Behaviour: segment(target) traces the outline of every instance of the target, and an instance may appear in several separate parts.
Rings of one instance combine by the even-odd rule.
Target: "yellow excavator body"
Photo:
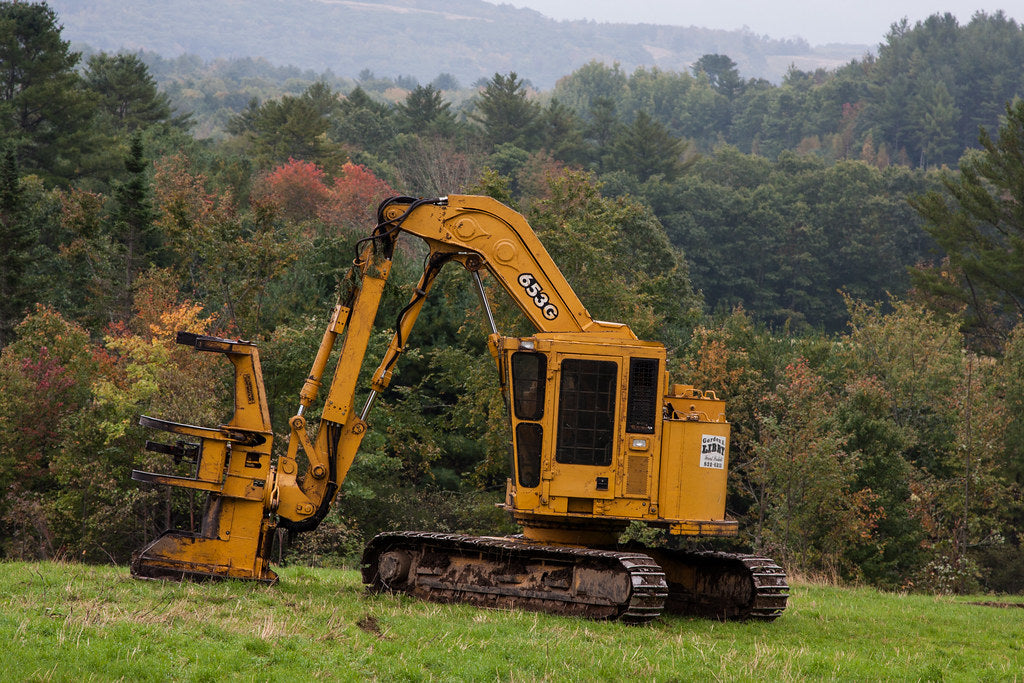
[[[235,367],[235,409],[231,421],[217,428],[200,428],[143,417],[145,425],[181,435],[188,441],[147,446],[194,462],[194,477],[133,472],[136,480],[207,492],[206,512],[201,532],[168,531],[133,557],[132,575],[153,578],[242,578],[273,583],[277,576],[269,569],[270,536],[277,526],[300,532],[315,528],[327,513],[369,427],[366,419],[378,394],[385,390],[437,274],[446,263],[457,262],[471,272],[491,327],[488,343],[510,414],[513,462],[503,505],[524,531],[520,537],[499,539],[411,532],[381,535],[369,543],[363,557],[363,578],[372,590],[400,591],[430,599],[644,622],[666,610],[715,616],[775,619],[784,609],[788,593],[783,571],[768,559],[734,554],[619,548],[616,540],[629,523],[642,522],[678,536],[707,537],[736,535],[738,525],[725,517],[730,427],[723,402],[712,392],[670,382],[663,344],[639,340],[627,326],[593,319],[521,215],[488,197],[453,196],[433,199],[391,198],[380,205],[377,228],[361,244],[300,395],[286,451],[272,463],[272,434],[257,349],[249,342],[183,334],[177,340],[203,351],[224,353]],[[425,241],[431,253],[411,301],[400,314],[392,340],[374,375],[361,410],[356,403],[359,377],[398,237],[407,234]],[[537,330],[528,337],[504,337],[496,327],[480,274],[492,276]],[[304,415],[319,396],[328,359],[340,340],[337,366],[326,392],[318,428],[309,429]]]

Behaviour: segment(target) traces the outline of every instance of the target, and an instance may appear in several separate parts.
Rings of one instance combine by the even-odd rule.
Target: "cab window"
[[[584,359],[565,359],[561,365],[561,377],[559,391],[558,426],[556,459],[558,463],[603,466],[611,465],[613,447],[616,394],[618,367],[615,362]]]
[[[543,417],[545,395],[546,365],[547,358],[543,354],[528,352],[517,352],[512,355],[512,371],[513,397],[515,417],[520,420],[538,421]]]

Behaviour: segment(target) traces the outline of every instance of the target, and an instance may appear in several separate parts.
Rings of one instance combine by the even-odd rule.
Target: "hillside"
[[[727,53],[738,65],[742,75],[778,81],[792,63],[803,69],[834,67],[864,55],[869,47],[853,45],[812,48],[803,40],[777,40],[743,31],[726,31],[701,28],[551,20],[534,11],[475,0],[457,0],[441,3],[431,0],[169,0],[158,4],[142,0],[52,0],[49,4],[59,12],[66,40],[104,50],[148,50],[167,56],[193,54],[204,58],[263,57],[274,63],[350,76],[367,69],[384,76],[410,75],[426,83],[441,73],[451,73],[465,85],[498,72],[516,71],[540,88],[551,88],[557,79],[591,60],[620,63],[628,73],[641,65],[683,72],[704,53]]]

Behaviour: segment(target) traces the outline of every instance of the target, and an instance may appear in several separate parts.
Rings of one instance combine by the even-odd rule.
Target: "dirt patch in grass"
[[[373,634],[383,640],[384,635],[379,623],[375,617],[371,615],[367,615],[356,621],[356,626],[366,632]]]

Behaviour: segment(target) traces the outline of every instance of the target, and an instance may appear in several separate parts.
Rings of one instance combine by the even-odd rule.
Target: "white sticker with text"
[[[724,469],[725,465],[726,449],[726,438],[722,436],[712,435],[702,435],[702,442],[700,463],[700,467],[714,469]]]

